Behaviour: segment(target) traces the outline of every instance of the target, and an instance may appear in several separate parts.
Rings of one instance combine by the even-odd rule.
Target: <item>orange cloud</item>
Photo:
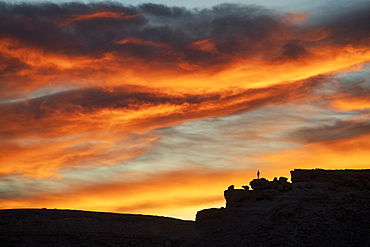
[[[38,137],[30,138],[22,138],[15,142],[3,142],[0,146],[0,161],[2,165],[0,168],[0,174],[19,174],[39,179],[50,177],[54,177],[61,178],[60,170],[66,168],[83,168],[106,165],[113,165],[126,162],[146,152],[150,149],[149,145],[156,137],[134,141],[126,140],[129,144],[122,147],[115,147],[114,142],[116,138],[108,134],[103,137],[97,137],[102,133],[95,133],[91,136],[87,135],[76,136],[68,136],[56,138],[44,139]]]
[[[308,16],[309,16],[309,13],[308,12],[305,12],[301,13],[288,13],[285,15],[288,20],[288,21],[297,22],[302,22],[306,21]]]
[[[127,13],[119,12],[101,11],[103,12],[99,12],[88,14],[74,15],[64,16],[63,19],[63,23],[59,25],[62,27],[68,26],[75,22],[86,21],[97,19],[105,18],[106,19],[116,19],[127,20],[135,18],[142,16],[142,14],[128,15],[125,14]]]
[[[159,47],[168,48],[170,47],[168,45],[155,42],[141,39],[140,38],[132,37],[128,37],[128,38],[121,40],[117,41],[113,41],[114,44],[125,44],[142,45],[148,45],[155,46]]]
[[[156,129],[174,126],[185,122],[203,119],[208,117],[223,116],[239,111],[250,111],[268,104],[282,104],[293,101],[301,101],[299,95],[304,95],[307,89],[314,87],[315,79],[296,83],[294,87],[290,85],[281,85],[261,90],[250,90],[236,94],[230,92],[223,95],[212,95],[192,98],[191,96],[142,93],[142,97],[137,91],[138,96],[131,99],[123,100],[128,95],[121,93],[117,88],[117,92],[93,91],[76,91],[76,93],[61,93],[59,101],[55,94],[50,98],[46,97],[40,101],[36,99],[27,103],[11,103],[0,112],[8,116],[0,121],[4,132],[3,137],[11,136],[12,140],[6,141],[0,147],[2,153],[0,173],[5,174],[15,173],[40,178],[57,175],[59,169],[73,167],[88,167],[100,165],[114,165],[128,161],[145,153],[151,149],[151,144],[159,137],[150,133]],[[94,94],[100,95],[101,100],[97,104],[89,103]],[[144,94],[151,102],[145,102]]]
[[[217,53],[218,52],[216,48],[214,43],[213,43],[211,39],[207,39],[203,40],[195,41],[188,45],[189,48],[206,52],[215,53]]]
[[[332,101],[332,106],[337,109],[342,111],[361,110],[369,109],[370,107],[370,99],[366,98],[351,97],[353,98],[348,98],[336,99]]]

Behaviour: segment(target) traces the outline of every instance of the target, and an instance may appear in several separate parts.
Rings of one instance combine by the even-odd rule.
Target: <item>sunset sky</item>
[[[56,208],[158,215],[192,219],[197,211],[206,208],[224,206],[223,191],[231,184],[240,187],[256,177],[257,170],[268,179],[281,176],[290,177],[289,171],[295,168],[354,169],[370,168],[370,1],[271,1],[196,1],[118,1],[94,2],[36,1],[0,2],[0,208]]]

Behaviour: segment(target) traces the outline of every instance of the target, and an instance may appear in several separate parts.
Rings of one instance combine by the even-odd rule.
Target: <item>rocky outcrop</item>
[[[260,178],[262,179],[255,179],[250,182],[250,184],[253,190],[258,190],[267,189],[271,187],[269,181],[266,179],[264,178]]]
[[[227,190],[224,191],[224,196],[226,200],[226,208],[233,207],[243,207],[247,205],[252,202],[257,201],[268,199],[270,200],[281,194],[282,192],[287,191],[292,189],[292,185],[286,180],[288,179],[284,177],[280,177],[279,179],[275,178],[272,182],[264,178],[259,179],[255,179],[250,182],[250,185],[253,190],[249,190],[249,186],[243,186],[242,185],[243,189],[235,189],[233,185],[229,186]]]
[[[275,179],[271,182],[264,179],[256,179],[251,182],[252,190],[246,190],[231,188],[225,191],[226,208],[201,210],[197,214],[196,221],[198,229],[198,235],[187,246],[292,246],[354,246],[366,247],[370,246],[370,188],[367,186],[370,180],[369,174],[370,170],[335,170],[331,171],[317,169],[313,170],[292,170],[292,183],[288,182],[286,178]]]

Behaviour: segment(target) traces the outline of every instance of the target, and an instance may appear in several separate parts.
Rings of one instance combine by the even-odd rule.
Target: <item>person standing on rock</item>
[[[257,177],[259,180],[260,176],[260,171],[258,169],[257,173]]]

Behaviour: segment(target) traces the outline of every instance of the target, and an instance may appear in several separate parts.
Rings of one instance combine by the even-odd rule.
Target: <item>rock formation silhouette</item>
[[[90,247],[107,246],[114,247],[133,246],[142,247],[146,246],[167,247],[181,246],[186,247],[226,247],[271,246],[305,247],[313,246],[370,247],[370,170],[324,170],[320,169],[308,170],[297,169],[291,172],[291,184],[286,177],[274,178],[271,182],[264,178],[258,178],[251,181],[250,186],[244,185],[241,190],[232,185],[225,190],[226,207],[200,210],[196,216],[196,222],[154,216],[132,215],[64,210],[32,209],[10,210],[0,210],[0,247],[11,247],[78,247],[83,246]]]
[[[283,177],[269,181],[265,178],[255,179],[250,182],[251,190],[245,185],[242,190],[229,187],[224,193],[227,208],[215,209],[206,209],[198,212],[196,219],[198,234],[187,246],[326,246],[359,246],[366,247],[370,246],[370,170],[327,170],[317,169],[311,170],[295,169],[291,174],[292,184]]]

